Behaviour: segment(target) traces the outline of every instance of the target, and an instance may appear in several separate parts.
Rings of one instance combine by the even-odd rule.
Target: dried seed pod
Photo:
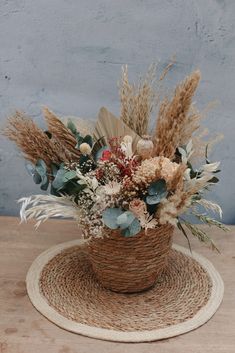
[[[137,146],[137,154],[143,159],[148,159],[152,157],[152,154],[154,146],[152,141],[150,137],[150,136],[145,135],[138,141]]]

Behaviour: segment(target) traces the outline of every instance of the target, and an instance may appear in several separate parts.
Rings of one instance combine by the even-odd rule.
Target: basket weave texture
[[[167,259],[172,245],[173,226],[169,225],[163,225],[153,230],[149,229],[146,235],[144,231],[133,237],[123,237],[118,230],[105,229],[105,233],[103,238],[91,239],[87,246],[90,261],[95,274],[102,286],[113,291],[123,293],[131,293],[143,291],[153,286],[157,279],[164,269],[167,263]]]

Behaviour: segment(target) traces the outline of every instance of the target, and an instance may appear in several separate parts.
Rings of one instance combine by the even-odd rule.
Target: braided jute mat
[[[91,337],[105,340],[127,342],[142,342],[158,340],[179,335],[197,328],[209,320],[217,310],[222,300],[224,288],[222,279],[211,263],[205,258],[180,246],[174,245],[171,252],[167,268],[152,289],[136,294],[120,294],[104,289],[96,280],[87,257],[83,240],[75,240],[55,246],[41,254],[32,264],[27,275],[27,289],[30,300],[37,310],[51,321],[65,330]]]

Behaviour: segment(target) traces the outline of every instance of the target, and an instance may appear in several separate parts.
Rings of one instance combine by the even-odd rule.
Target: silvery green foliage
[[[146,198],[146,203],[149,205],[155,205],[161,202],[161,200],[167,196],[167,190],[166,183],[164,179],[161,179],[157,181],[152,183],[151,183],[148,189],[148,195]]]
[[[141,228],[140,222],[139,221],[131,211],[124,211],[120,208],[108,208],[103,212],[102,216],[104,224],[109,228],[114,230],[116,229],[120,229],[122,230],[122,234],[127,237],[129,236],[133,236],[140,232]]]

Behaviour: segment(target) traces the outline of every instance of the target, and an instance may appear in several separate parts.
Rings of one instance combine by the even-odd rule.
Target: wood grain
[[[52,324],[35,310],[28,299],[25,286],[25,278],[28,268],[35,257],[50,246],[79,237],[79,230],[74,222],[57,220],[52,220],[42,225],[36,233],[33,227],[33,223],[19,225],[19,219],[12,217],[0,217],[0,353],[41,353],[43,350],[48,353],[88,353],[92,352],[113,353],[150,353],[157,352],[166,353],[170,352],[179,353],[185,352],[190,353],[208,352],[235,353],[235,279],[233,271],[235,263],[235,226],[228,235],[210,228],[209,232],[218,245],[221,251],[221,255],[212,252],[193,239],[192,244],[194,250],[207,257],[215,266],[220,273],[225,283],[225,296],[221,306],[213,318],[204,326],[194,331],[178,337],[152,343],[130,344],[105,342],[84,337],[63,330]],[[176,232],[174,241],[180,245],[187,246],[184,238]]]

